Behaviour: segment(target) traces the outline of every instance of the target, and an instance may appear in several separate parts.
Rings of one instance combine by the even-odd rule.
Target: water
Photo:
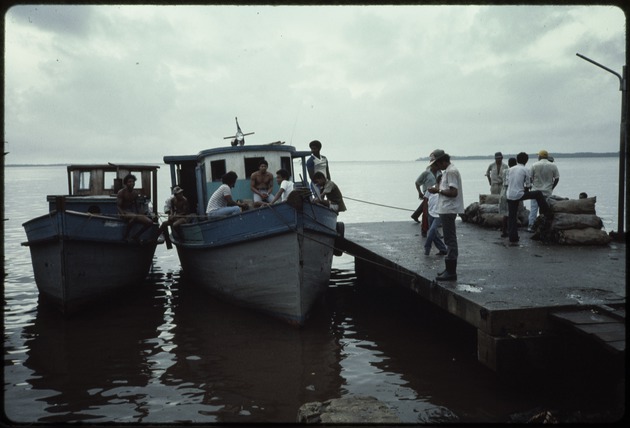
[[[299,330],[261,315],[218,301],[186,284],[180,277],[177,253],[160,246],[156,252],[154,266],[147,280],[126,296],[110,300],[69,320],[39,304],[28,248],[20,245],[25,239],[22,223],[47,211],[45,195],[67,193],[66,167],[39,167],[6,167],[5,172],[5,203],[4,370],[4,413],[13,422],[157,423],[294,422],[300,404],[351,395],[372,395],[388,404],[403,421],[414,423],[480,422],[509,422],[517,415],[539,410],[556,409],[567,414],[604,421],[611,405],[599,391],[585,391],[577,398],[571,380],[560,377],[538,387],[524,388],[507,385],[477,362],[474,334],[453,321],[428,315],[431,311],[406,296],[374,296],[362,292],[357,285],[351,256],[335,257],[329,290],[308,324]],[[348,199],[342,222],[407,221],[419,202],[413,183],[425,164],[414,162],[331,162],[332,177],[347,198],[375,202],[383,207]],[[562,177],[555,193],[573,198],[583,191],[598,198],[596,208],[607,230],[616,230],[617,162],[616,158],[595,159],[556,159]],[[453,160],[462,173],[466,206],[489,189],[484,174],[488,161]],[[169,176],[165,167],[160,170],[160,205],[168,194]],[[604,171],[596,175],[585,171]]]

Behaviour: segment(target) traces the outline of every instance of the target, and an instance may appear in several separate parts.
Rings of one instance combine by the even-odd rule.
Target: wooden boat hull
[[[23,224],[29,241],[25,243],[30,249],[35,279],[40,295],[57,307],[65,314],[70,314],[95,301],[118,290],[139,284],[145,279],[150,269],[157,244],[158,226],[154,225],[135,240],[126,238],[141,230],[141,225],[134,225],[128,230],[128,223],[116,218],[71,211],[54,211]]]
[[[308,205],[301,212],[284,203],[277,206],[252,211],[222,219],[183,226],[181,240],[173,237],[185,277],[218,296],[240,305],[258,310],[296,325],[304,324],[312,308],[328,286],[336,235],[336,220],[337,214],[326,208]]]

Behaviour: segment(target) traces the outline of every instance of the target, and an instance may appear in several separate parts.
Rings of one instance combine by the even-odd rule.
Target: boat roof
[[[310,156],[311,152],[309,151],[297,151],[294,146],[288,146],[276,144],[265,144],[263,145],[231,146],[227,146],[208,149],[201,151],[195,155],[168,155],[163,157],[164,163],[173,163],[192,162],[197,161],[205,157],[210,156],[243,152],[258,152],[262,151],[277,152],[289,152],[293,158]]]
[[[138,164],[118,164],[108,163],[106,164],[71,164],[67,166],[67,171],[82,170],[89,170],[100,169],[108,171],[115,171],[118,169],[130,170],[130,169],[138,171],[139,170],[156,170],[160,168],[160,165]]]

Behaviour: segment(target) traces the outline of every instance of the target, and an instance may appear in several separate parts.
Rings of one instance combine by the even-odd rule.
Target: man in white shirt
[[[273,199],[270,203],[264,205],[271,205],[275,203],[280,199],[284,203],[287,199],[289,194],[293,191],[294,187],[294,183],[290,180],[290,176],[288,171],[284,169],[281,169],[276,172],[276,181],[279,185],[279,189]]]
[[[310,187],[315,196],[319,198],[320,189],[313,183],[313,177],[316,172],[322,172],[327,180],[331,180],[327,158],[321,154],[322,143],[318,140],[314,140],[309,143],[312,155],[307,160],[306,164],[307,172],[311,181]]]
[[[520,152],[517,156],[517,165],[509,168],[507,176],[508,184],[506,195],[508,206],[508,233],[510,242],[515,243],[519,241],[517,221],[518,206],[520,201],[528,199],[535,199],[540,207],[543,214],[549,218],[552,216],[551,210],[542,192],[540,191],[530,191],[529,188],[531,181],[531,176],[530,169],[525,167],[528,160],[528,155],[524,152]]]
[[[241,202],[233,200],[231,190],[235,185],[238,178],[237,173],[230,171],[222,176],[222,185],[213,193],[208,202],[206,210],[207,217],[211,219],[240,213],[244,210],[248,209],[248,205]]]
[[[501,152],[495,152],[495,162],[491,163],[488,167],[485,176],[487,177],[491,190],[491,194],[500,194],[501,190],[503,186],[503,171],[509,167],[503,162],[503,156]]]
[[[429,164],[436,163],[439,170],[442,170],[442,177],[438,188],[432,187],[427,190],[431,193],[439,193],[437,211],[439,214],[443,230],[444,242],[447,248],[447,253],[445,257],[445,261],[446,269],[437,275],[436,279],[449,281],[458,279],[456,273],[458,254],[458,246],[455,222],[457,215],[464,212],[464,206],[462,182],[460,173],[450,161],[450,156],[440,149],[433,150],[434,161]]]
[[[538,161],[533,164],[531,168],[532,184],[532,191],[541,191],[546,198],[549,198],[552,194],[553,190],[557,185],[559,181],[559,172],[557,166],[549,160],[549,154],[545,149],[538,152]],[[536,200],[531,200],[529,220],[528,223],[528,231],[533,233],[533,226],[538,214],[538,204]]]

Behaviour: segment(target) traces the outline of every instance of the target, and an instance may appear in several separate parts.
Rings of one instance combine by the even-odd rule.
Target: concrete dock
[[[435,282],[436,275],[444,269],[444,256],[436,256],[437,250],[433,247],[429,256],[425,256],[419,225],[413,222],[394,222],[345,224],[345,237],[336,245],[354,257],[357,278],[381,287],[404,287],[436,306],[459,318],[477,329],[477,355],[480,362],[498,372],[508,372],[539,364],[549,348],[557,347],[563,337],[581,332],[589,346],[602,348],[614,358],[623,358],[625,354],[626,244],[613,242],[605,246],[567,246],[543,243],[531,239],[528,232],[521,230],[519,245],[512,245],[497,231],[462,222],[459,218],[456,223],[459,249],[457,281]]]

